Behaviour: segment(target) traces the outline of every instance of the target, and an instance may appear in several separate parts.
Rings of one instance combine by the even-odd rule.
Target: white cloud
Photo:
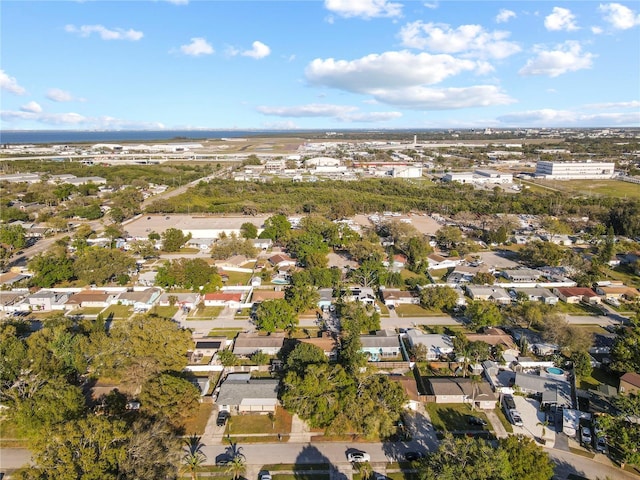
[[[407,51],[392,51],[379,54],[373,54],[351,61],[330,59],[315,59],[305,68],[305,75],[309,83],[359,93],[367,93],[375,89],[386,88],[396,88],[428,84],[435,84],[441,82],[447,78],[465,71],[471,71],[477,68],[478,64],[470,60],[456,58],[449,55],[433,55],[426,53],[413,54]]]
[[[26,104],[20,107],[20,110],[24,112],[38,113],[42,112],[42,108],[38,103],[34,101],[31,101]]]
[[[204,38],[200,37],[191,38],[191,43],[184,45],[180,46],[180,50],[184,55],[194,56],[209,55],[214,53],[214,49]]]
[[[387,0],[325,0],[324,4],[326,9],[343,17],[349,18],[352,17],[360,17],[366,19],[378,17],[397,17],[402,15],[402,5],[398,3],[394,3]]]
[[[286,117],[336,117],[341,116],[353,111],[357,110],[358,107],[328,104],[306,104],[308,105],[303,105],[287,107],[277,107],[261,106],[256,109],[261,113],[268,115]]]
[[[88,117],[74,112],[62,113],[28,112],[29,111],[1,111],[0,118],[5,121],[18,123],[24,121],[34,122],[50,126],[70,126],[87,128],[92,129],[163,129],[166,127],[162,123],[154,122],[141,122],[119,119],[107,116],[95,117]]]
[[[14,94],[19,95],[23,95],[26,93],[26,89],[19,85],[15,77],[10,77],[4,70],[0,69],[0,89],[5,90]]]
[[[545,17],[544,24],[548,31],[558,31],[562,30],[569,31],[573,31],[579,29],[575,22],[575,15],[568,9],[560,7],[554,7],[552,13]]]
[[[592,127],[605,127],[614,125],[625,126],[636,126],[640,125],[640,112],[624,113],[582,113],[577,111],[567,110],[542,109],[538,110],[511,113],[497,118],[501,123],[510,125],[539,126],[543,127],[560,126],[569,127],[573,126]]]
[[[436,9],[439,7],[439,3],[437,2],[426,2],[422,5],[424,5],[424,7],[431,9]]]
[[[588,69],[592,67],[592,61],[596,56],[588,52],[583,52],[579,43],[574,41],[568,41],[563,44],[558,46],[553,50],[539,50],[536,57],[527,61],[526,65],[518,73],[525,76],[534,75],[546,75],[552,77],[556,77],[565,73],[584,69]]]
[[[585,108],[598,109],[627,108],[640,108],[640,101],[634,100],[633,101],[623,102],[612,102],[598,103],[585,105]]]
[[[74,100],[73,96],[68,92],[56,88],[52,88],[47,91],[46,97],[51,100],[57,102],[69,102]]]
[[[610,3],[608,4],[600,4],[599,9],[604,15],[604,20],[611,24],[616,29],[624,30],[629,29],[640,24],[640,14],[636,14],[634,11],[627,7],[618,3]]]
[[[259,41],[254,41],[252,44],[252,49],[242,52],[242,56],[247,56],[256,59],[261,59],[270,55],[271,51],[269,47],[263,43]]]
[[[424,110],[442,110],[492,106],[493,105],[504,105],[516,102],[497,87],[492,85],[479,85],[470,87],[454,88],[430,88],[417,86],[394,90],[380,89],[370,93],[380,102],[411,109]]]
[[[517,16],[515,12],[507,9],[501,9],[495,19],[496,23],[505,23],[509,21],[510,19],[515,18]]]
[[[177,5],[187,5],[189,2],[189,0],[164,0],[168,3],[169,3]]]
[[[65,31],[69,33],[76,33],[82,37],[87,37],[96,32],[103,40],[122,40],[137,41],[144,37],[143,32],[131,29],[127,30],[121,28],[109,29],[99,24],[93,25],[84,25],[77,27],[74,25],[70,24],[65,26]]]
[[[447,24],[425,23],[418,21],[408,24],[401,28],[399,35],[404,46],[419,49],[428,49],[435,52],[444,53],[465,53],[476,56],[500,59],[505,58],[520,51],[518,43],[507,41],[511,33],[504,31],[487,32],[481,25],[462,25],[454,29]]]
[[[377,122],[389,120],[403,116],[400,112],[360,112],[357,107],[345,105],[323,104],[309,104],[287,107],[278,107],[260,106],[256,110],[266,115],[284,117],[292,117],[296,118],[311,117],[326,117],[347,122]]]
[[[591,32],[596,35],[602,34],[603,33],[603,29],[601,27],[597,26],[592,26],[591,28]]]

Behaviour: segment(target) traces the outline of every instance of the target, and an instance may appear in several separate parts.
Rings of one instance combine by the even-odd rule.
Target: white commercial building
[[[492,170],[476,170],[475,173],[467,172],[451,172],[444,175],[443,180],[449,182],[457,182],[465,184],[473,184],[477,185],[488,184],[509,184],[513,183],[513,175],[510,173],[505,173]]]
[[[535,176],[550,179],[562,180],[567,179],[609,179],[613,177],[615,168],[615,164],[606,162],[567,162],[537,161]]]

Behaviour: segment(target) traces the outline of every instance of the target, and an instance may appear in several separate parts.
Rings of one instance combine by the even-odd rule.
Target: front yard
[[[419,305],[411,304],[403,304],[395,307],[396,312],[398,316],[403,317],[412,317],[435,316],[440,316],[444,315],[442,311],[436,310],[429,310],[425,309]]]
[[[292,415],[282,408],[278,408],[274,416],[257,414],[232,415],[229,420],[224,434],[229,434],[235,436],[240,436],[248,434],[261,434],[282,435],[289,434],[291,430]]]
[[[468,404],[448,404],[426,403],[425,406],[433,425],[436,430],[447,431],[491,431],[491,425],[483,411],[478,409],[472,410]],[[487,422],[486,426],[468,424],[469,415],[480,418]]]

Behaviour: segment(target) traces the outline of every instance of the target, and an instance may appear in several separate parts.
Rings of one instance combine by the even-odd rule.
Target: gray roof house
[[[253,412],[262,413],[275,412],[279,402],[277,396],[279,381],[274,379],[252,379],[248,373],[233,373],[228,375],[220,387],[220,390],[215,401],[220,410],[232,413],[249,413]]]
[[[538,270],[526,268],[519,269],[510,269],[502,271],[502,275],[513,282],[523,282],[532,283],[537,281],[542,274],[542,272]]]
[[[427,350],[427,360],[437,360],[442,356],[453,352],[453,344],[452,339],[449,335],[435,334],[426,334],[417,329],[409,329],[406,334],[412,348],[418,345],[424,345]]]
[[[124,292],[119,295],[116,300],[119,304],[132,306],[137,310],[149,310],[160,296],[162,292],[162,290],[158,288],[147,288],[147,289],[136,291]]]
[[[501,304],[507,304],[511,303],[511,298],[507,292],[503,288],[494,286],[467,285],[466,289],[470,297],[474,300],[479,300],[490,301]]]
[[[26,297],[31,309],[41,311],[64,310],[66,303],[69,299],[69,293],[60,293],[49,291],[40,291]]]
[[[386,357],[399,357],[401,354],[399,337],[395,332],[388,330],[380,330],[382,331],[377,331],[375,335],[361,335],[360,339],[362,346],[361,351],[367,354],[368,360],[375,362],[383,360]]]
[[[483,409],[495,409],[498,397],[493,391],[489,383],[483,379],[480,383],[474,383],[470,378],[450,377],[426,377],[431,392],[435,398],[435,403],[474,403],[475,407]]]
[[[535,393],[542,394],[542,404],[554,405],[569,408],[573,405],[571,394],[571,384],[563,377],[558,376],[552,377],[548,375],[542,370],[540,375],[535,375],[516,372],[515,383],[524,393]]]
[[[555,295],[548,289],[540,287],[536,287],[534,288],[519,288],[513,289],[517,292],[521,292],[527,295],[530,301],[538,301],[547,304],[553,305],[558,303],[559,298]]]
[[[280,350],[284,343],[285,337],[285,333],[273,333],[267,336],[254,333],[248,333],[241,332],[237,336],[234,342],[233,353],[238,356],[249,356],[259,351],[269,355],[276,355]]]

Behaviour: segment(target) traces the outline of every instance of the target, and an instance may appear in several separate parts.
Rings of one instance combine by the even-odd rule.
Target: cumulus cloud
[[[50,126],[70,126],[97,129],[164,129],[165,127],[162,123],[154,122],[144,122],[130,121],[107,116],[95,117],[88,117],[74,112],[62,113],[53,113],[26,111],[0,111],[0,118],[5,121],[18,123],[22,121],[34,122]]]
[[[131,29],[127,30],[121,28],[109,29],[100,24],[92,25],[83,25],[78,27],[74,25],[70,24],[65,26],[65,31],[69,33],[75,33],[82,37],[89,37],[91,34],[96,33],[104,40],[120,40],[137,41],[143,38],[143,32]]]
[[[507,9],[501,9],[494,20],[498,23],[505,23],[514,18],[517,16],[515,12]]]
[[[189,0],[164,0],[168,3],[169,3],[177,5],[187,5],[189,2]]]
[[[498,117],[498,120],[504,124],[512,125],[535,126],[541,126],[545,127],[560,126],[568,127],[572,126],[591,127],[603,127],[615,125],[626,126],[636,126],[640,125],[640,112],[624,113],[587,113],[569,110],[542,109],[513,113]]]
[[[524,76],[537,75],[546,75],[552,77],[556,77],[565,73],[584,69],[588,69],[592,67],[592,62],[596,55],[587,52],[583,52],[579,43],[574,41],[568,41],[558,46],[553,50],[539,50],[533,59],[529,59],[524,67],[519,70],[519,74]]]
[[[480,25],[462,25],[454,29],[447,24],[425,23],[421,21],[415,21],[402,27],[399,34],[403,46],[442,53],[465,53],[475,56],[502,59],[520,51],[518,44],[507,40],[511,32],[501,31],[488,32]]]
[[[15,77],[10,77],[4,70],[0,69],[0,89],[10,92],[17,95],[23,95],[26,93],[26,89],[19,85]]]
[[[596,35],[602,34],[603,33],[603,29],[601,27],[597,26],[592,26],[591,28],[591,32]]]
[[[214,49],[207,41],[207,40],[201,37],[195,37],[191,39],[191,43],[184,45],[180,46],[180,51],[184,54],[190,56],[196,56],[209,55],[214,53]]]
[[[575,15],[568,9],[560,7],[554,7],[552,13],[545,17],[544,24],[547,30],[554,31],[562,31],[560,30],[571,31],[578,30],[578,26],[575,22]]]
[[[402,5],[399,3],[394,3],[387,0],[325,0],[324,4],[326,9],[338,15],[346,18],[357,17],[368,19],[378,17],[399,17],[402,13]]]
[[[426,2],[422,5],[424,5],[424,7],[431,9],[436,9],[439,7],[439,3],[437,2]]]
[[[425,110],[442,110],[512,104],[516,101],[494,85],[478,85],[469,87],[451,88],[433,88],[418,86],[392,90],[388,89],[381,89],[371,92],[375,99],[381,102],[410,109]]]
[[[69,102],[74,100],[74,97],[69,92],[56,88],[52,88],[47,91],[46,97],[50,100],[57,102]]]
[[[634,100],[633,101],[621,102],[613,102],[597,103],[585,105],[585,108],[596,109],[606,109],[623,108],[621,109],[630,108],[640,108],[640,101]]]
[[[613,28],[623,30],[629,29],[640,24],[640,14],[636,14],[634,11],[627,7],[618,3],[611,3],[607,4],[600,4],[599,9],[604,15],[604,20],[611,24]]]
[[[407,51],[392,51],[379,54],[373,54],[351,61],[330,59],[314,59],[305,70],[306,79],[313,85],[320,85],[358,93],[367,93],[374,89],[381,88],[397,88],[417,85],[434,84],[441,82],[447,78],[465,71],[472,71],[478,67],[476,62],[447,55],[433,55],[426,53],[413,54]]]
[[[24,112],[38,113],[42,112],[42,108],[38,103],[34,101],[31,101],[26,104],[20,107],[20,110]]]
[[[325,104],[309,104],[305,105],[282,107],[259,106],[256,110],[266,115],[284,117],[304,118],[305,117],[326,117],[347,122],[377,122],[391,120],[402,116],[401,112],[360,112],[357,107],[345,105]]]
[[[252,44],[252,49],[241,52],[243,56],[247,56],[256,59],[261,59],[270,55],[271,51],[270,47],[259,41],[254,41]]]

